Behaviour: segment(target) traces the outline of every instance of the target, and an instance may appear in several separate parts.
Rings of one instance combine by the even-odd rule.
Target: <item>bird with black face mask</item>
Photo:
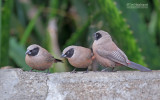
[[[88,68],[92,63],[92,58],[93,54],[91,50],[87,48],[79,46],[70,46],[64,49],[62,54],[61,57],[67,58],[69,62],[72,66],[77,67],[71,72],[77,72],[75,71],[76,69],[77,68],[87,68],[87,71],[85,72],[88,72]]]
[[[94,35],[94,39],[95,38],[94,42],[92,46],[94,55],[96,59],[101,65],[106,67],[110,67],[114,68],[115,67],[124,65],[125,66],[129,67],[133,69],[137,69],[141,71],[151,71],[150,69],[143,66],[135,63],[131,61],[129,61],[127,57],[123,51],[117,47],[117,46],[112,40],[111,36],[107,32],[100,30],[101,31],[97,31]]]
[[[62,60],[56,59],[45,49],[38,45],[34,44],[32,45],[31,45],[27,48],[25,60],[27,65],[28,65],[32,68],[31,71],[34,69],[43,71],[44,70],[48,69],[48,73],[49,72],[49,68],[51,67],[53,63],[62,62]]]

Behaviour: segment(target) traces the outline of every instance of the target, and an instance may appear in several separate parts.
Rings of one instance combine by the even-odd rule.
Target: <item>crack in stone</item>
[[[47,100],[48,95],[49,91],[48,81],[49,79],[48,73],[46,76],[47,76],[46,83],[47,91],[45,100]]]

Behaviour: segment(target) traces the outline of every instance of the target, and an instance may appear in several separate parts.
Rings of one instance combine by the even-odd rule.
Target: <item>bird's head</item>
[[[73,56],[74,52],[74,46],[70,46],[66,48],[65,48],[62,53],[61,57],[66,58],[71,58]]]
[[[98,40],[102,38],[106,38],[111,39],[111,37],[108,32],[102,31],[104,30],[100,30],[95,33],[94,34],[94,40]]]
[[[38,54],[40,47],[39,45],[33,44],[34,45],[30,45],[27,49],[27,50],[25,54],[29,56],[36,56]]]

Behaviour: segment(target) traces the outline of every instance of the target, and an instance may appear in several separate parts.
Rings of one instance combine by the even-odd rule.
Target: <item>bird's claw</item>
[[[88,73],[88,71],[84,71],[83,73]]]
[[[76,73],[78,72],[74,70],[69,73]]]
[[[114,70],[114,66],[111,70],[108,70],[108,68],[102,69],[101,72],[116,72],[116,70]]]
[[[89,72],[87,67],[87,70],[82,73],[88,73]]]
[[[31,72],[34,70],[32,69],[30,70],[28,71]]]

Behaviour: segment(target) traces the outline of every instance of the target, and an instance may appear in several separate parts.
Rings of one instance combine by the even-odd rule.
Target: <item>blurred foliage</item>
[[[9,1],[4,4],[3,3],[2,1],[1,1],[3,5],[2,4],[3,8],[4,9],[1,9],[2,18],[1,21],[1,27],[2,25],[1,31],[0,42],[1,40],[0,44],[1,48],[0,49],[0,57],[1,55],[0,60],[0,65],[3,66],[8,64],[9,62],[9,53],[8,55],[9,49],[9,41],[10,35],[9,31],[10,27],[10,20],[12,12],[11,10],[12,10],[13,5],[13,1],[11,0]]]
[[[85,0],[35,0],[13,0],[1,0],[0,29],[1,30],[0,37],[0,67],[6,66],[11,65],[9,66],[19,67],[25,70],[31,69],[25,63],[25,51],[27,47],[32,44],[38,44],[47,49],[55,56],[58,56],[52,49],[54,47],[51,42],[53,38],[49,35],[47,30],[48,26],[52,19],[56,20],[58,41],[58,45],[61,51],[66,47],[70,45],[80,45],[91,49],[93,41],[92,34],[99,30],[104,30],[110,33],[113,38],[113,41],[125,52],[129,59],[133,61],[141,64],[155,70],[160,69],[160,61],[159,63],[160,55],[160,1],[158,0],[151,1],[145,0],[97,0],[93,1]],[[128,4],[148,4],[147,8],[135,8],[129,8]],[[68,71],[74,68],[68,64],[64,64],[62,68],[58,71]],[[56,72],[59,65],[55,64],[53,69],[51,68],[51,72]]]
[[[117,0],[117,7],[118,5],[120,9],[123,13],[121,14],[126,17],[124,18],[127,19],[127,23],[130,25],[130,29],[133,31],[133,35],[135,38],[138,46],[143,58],[149,68],[150,67],[152,69],[159,69],[159,65],[160,53],[158,46],[156,43],[156,37],[152,34],[157,34],[153,31],[157,29],[156,27],[157,27],[156,23],[154,22],[156,19],[152,18],[157,16],[152,15],[151,6],[148,5],[152,5],[153,2],[147,2],[147,0],[137,0],[136,3],[142,3],[146,4],[147,3],[149,8],[146,8],[149,10],[143,9],[139,9],[141,10],[135,9],[128,9],[126,8],[123,0]],[[131,3],[133,3],[136,1],[132,0]],[[133,20],[128,20],[128,19],[132,19]],[[154,9],[153,12],[155,12]],[[149,24],[153,23],[152,24],[152,25]],[[123,6],[120,6],[121,5]]]

